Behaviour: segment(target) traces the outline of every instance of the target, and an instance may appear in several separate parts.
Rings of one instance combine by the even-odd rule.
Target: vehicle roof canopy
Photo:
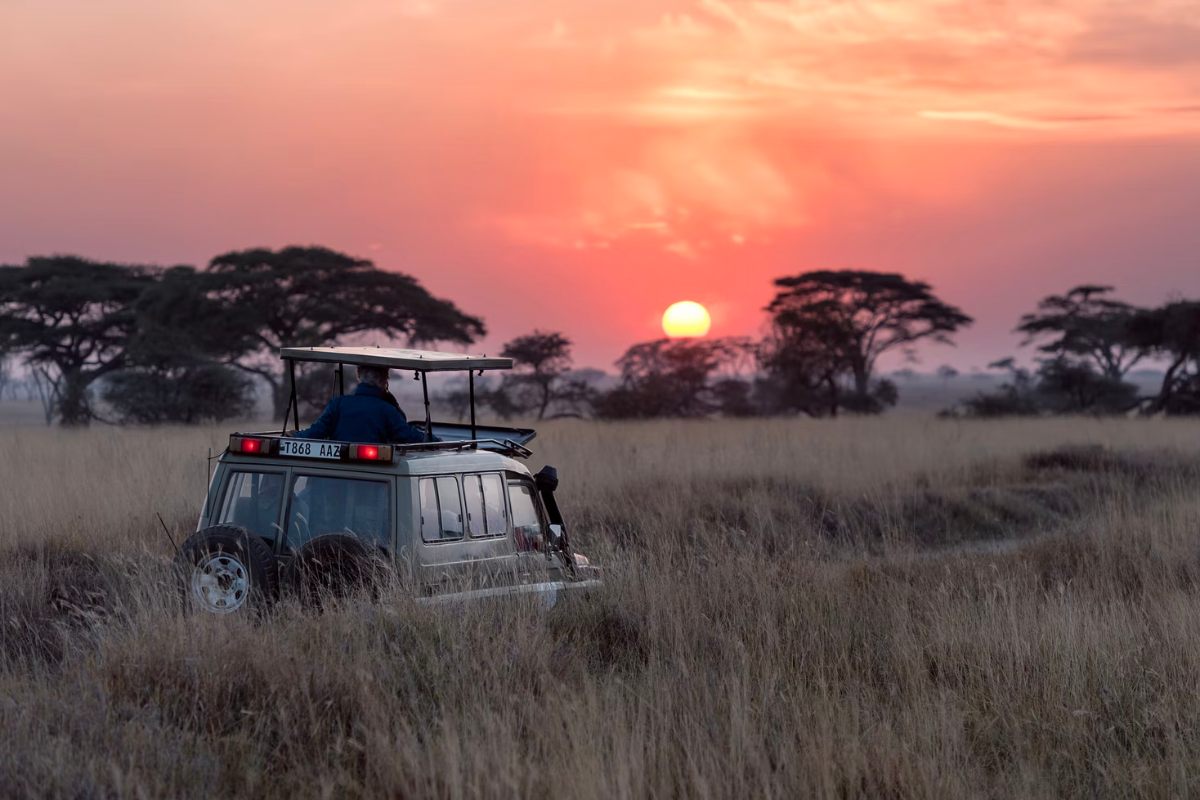
[[[280,357],[285,360],[322,362],[360,366],[378,366],[393,369],[421,372],[445,371],[504,370],[513,368],[512,358],[505,358],[411,349],[367,347],[286,347],[280,349]]]

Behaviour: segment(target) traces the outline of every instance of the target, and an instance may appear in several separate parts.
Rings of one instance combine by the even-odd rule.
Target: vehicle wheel
[[[245,608],[263,609],[270,606],[278,596],[279,576],[276,560],[265,540],[241,527],[222,525],[207,528],[194,534],[186,540],[176,555],[173,564],[179,582],[189,606],[213,613],[226,614]]]
[[[390,575],[390,567],[377,548],[355,535],[346,533],[328,533],[313,538],[303,544],[285,570],[284,585],[294,591],[305,604],[320,607],[322,599],[327,597],[344,598],[364,589],[377,593]]]

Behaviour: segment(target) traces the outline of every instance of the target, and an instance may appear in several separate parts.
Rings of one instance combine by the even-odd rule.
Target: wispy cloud
[[[679,119],[689,124],[703,117],[752,116],[781,120],[820,116],[862,128],[891,123],[889,134],[931,132],[908,121],[960,122],[977,108],[987,109],[997,126],[1030,131],[1087,133],[1091,122],[1112,121],[1111,108],[1121,108],[1129,131],[1172,130],[1191,123],[1154,112],[1154,107],[1187,103],[1200,95],[1200,27],[1194,23],[1194,3],[1148,0],[1136,5],[1115,0],[1079,0],[1050,3],[1012,0],[985,4],[974,0],[846,0],[821,4],[796,0],[699,0],[691,13],[664,14],[656,24],[636,26],[620,40],[622,59],[647,78],[603,94],[603,104],[572,97],[570,108],[597,113]],[[1057,117],[1053,125],[1022,113],[1021,108],[1038,108]],[[1094,134],[1108,136],[1123,132],[1110,124]],[[951,116],[922,114],[927,109],[946,109]]]
[[[0,88],[5,96],[1,136],[39,142],[105,120],[112,149],[127,157],[192,141],[197,150],[235,141],[248,164],[285,151],[282,141],[309,157],[323,141],[330,162],[369,150],[376,161],[424,169],[417,152],[442,151],[472,205],[463,215],[502,228],[509,237],[553,247],[611,249],[631,241],[695,259],[717,243],[753,245],[784,232],[805,229],[845,210],[922,200],[946,190],[938,180],[879,155],[897,143],[1069,141],[1200,134],[1200,23],[1195,0],[562,0],[346,0],[338,5],[312,0],[154,4],[139,0],[115,0],[67,14],[54,4],[0,4]],[[495,174],[512,183],[506,191],[478,188]],[[50,122],[33,131],[39,112]]]
[[[537,39],[544,44],[571,43],[547,67],[589,76],[573,84],[534,81],[528,97],[536,109],[584,117],[579,126],[623,127],[634,144],[612,158],[575,160],[578,182],[570,211],[560,215],[554,240],[619,242],[652,234],[635,221],[653,217],[654,208],[688,208],[727,237],[760,235],[803,226],[856,190],[834,166],[798,156],[781,143],[790,135],[856,141],[1111,138],[1200,132],[1200,114],[1190,113],[1200,99],[1200,34],[1193,0],[1000,0],[984,3],[977,0],[698,0],[688,8],[630,16],[623,29],[619,15],[608,15],[600,22],[583,17],[568,31],[557,23]],[[699,251],[698,236],[676,220],[657,221],[664,250],[689,257]],[[653,193],[630,192],[622,174],[654,187]],[[617,55],[599,64],[601,52]]]

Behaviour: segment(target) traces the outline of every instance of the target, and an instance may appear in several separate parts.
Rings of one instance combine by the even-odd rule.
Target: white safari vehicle
[[[598,586],[598,570],[572,551],[554,493],[558,483],[556,471],[548,466],[533,475],[522,461],[533,455],[526,446],[536,435],[534,430],[479,426],[475,420],[474,377],[486,370],[511,369],[511,359],[400,349],[321,347],[281,349],[291,377],[291,398],[281,431],[233,434],[214,471],[196,532],[179,548],[174,565],[183,593],[195,607],[219,614],[269,606],[288,588],[313,601],[324,592],[340,594],[387,579],[409,589],[425,603],[536,592],[552,603],[561,592]],[[355,443],[289,437],[288,416],[299,429],[295,362],[323,362],[331,365],[331,384],[339,394],[345,391],[345,366],[372,365],[415,374],[423,383],[425,422],[413,422],[429,439],[419,444]],[[470,378],[470,424],[435,423],[430,420],[427,372],[464,370]]]

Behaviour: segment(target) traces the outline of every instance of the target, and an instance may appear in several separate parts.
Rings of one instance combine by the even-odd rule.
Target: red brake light
[[[349,458],[352,460],[370,460],[391,463],[393,455],[392,447],[389,445],[377,445],[353,444],[349,446]]]
[[[254,438],[245,438],[237,436],[230,436],[229,452],[240,453],[263,454],[269,453],[269,440]]]

